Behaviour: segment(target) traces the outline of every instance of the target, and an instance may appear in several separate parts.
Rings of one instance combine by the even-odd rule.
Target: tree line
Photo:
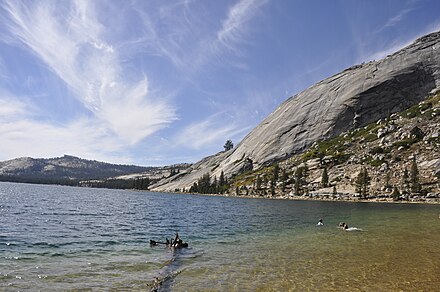
[[[189,192],[193,193],[214,194],[224,194],[229,188],[229,184],[228,180],[225,176],[223,170],[218,179],[215,175],[212,179],[210,173],[207,173],[203,175],[190,187]]]
[[[238,195],[249,195],[274,196],[278,193],[284,193],[289,190],[293,195],[298,196],[308,195],[312,188],[318,185],[311,186],[309,176],[309,168],[306,162],[296,167],[291,171],[276,164],[271,167],[269,171],[255,175],[251,187],[244,185],[235,185],[235,193]],[[232,193],[231,184],[225,179],[223,171],[219,179],[211,177],[209,173],[205,174],[195,182],[194,182],[189,191],[196,193],[201,193],[222,194],[226,192]],[[401,187],[402,193],[409,194],[407,193],[417,194],[423,192],[419,179],[419,173],[415,156],[412,160],[410,171],[404,168]],[[362,166],[353,183],[356,192],[362,198],[366,198],[370,195],[371,177],[366,167]],[[331,184],[327,165],[321,167],[322,171],[319,186],[323,188],[333,187],[332,195],[337,195],[337,184],[334,180]],[[387,191],[391,192],[394,199],[400,199],[401,193],[398,186],[391,186],[389,173],[386,174],[385,181],[385,186]]]

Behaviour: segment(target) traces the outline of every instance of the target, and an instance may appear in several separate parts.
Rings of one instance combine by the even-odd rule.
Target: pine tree
[[[276,181],[274,182],[278,181],[279,177],[279,173],[280,169],[278,164],[275,164],[274,168],[273,169],[272,178],[273,176],[273,181]]]
[[[198,187],[198,192],[201,193],[205,193],[203,194],[210,193],[212,188],[212,187],[209,173],[205,173],[207,174],[202,175],[202,177],[198,179],[198,183],[197,181]]]
[[[308,168],[306,163],[304,166],[298,167],[297,168],[295,172],[294,179],[294,191],[295,195],[300,195],[306,193],[308,193],[308,188],[306,187],[308,182]]]
[[[386,172],[385,181],[385,185],[384,185],[387,190],[391,188],[390,181],[390,175],[389,171]]]
[[[221,195],[222,194],[227,191],[228,187],[228,184],[226,179],[224,175],[224,172],[222,171],[219,178],[218,185],[218,191]]]
[[[142,178],[141,185],[141,189],[144,190],[148,190],[150,183],[150,182],[149,178]]]
[[[225,143],[225,145],[223,146],[225,150],[225,151],[229,151],[229,150],[233,149],[234,146],[232,141],[231,140],[227,140]]]
[[[225,185],[225,181],[226,183],[225,179],[224,172],[222,171],[219,178],[219,185]]]
[[[421,186],[419,182],[419,175],[415,154],[413,157],[411,168],[410,176],[410,180],[411,192],[414,193],[420,193],[421,189]]]
[[[256,190],[260,190],[261,188],[262,180],[260,175],[257,175],[256,180]]]
[[[270,184],[270,189],[272,197],[273,196],[275,196],[275,184],[276,184],[274,180],[272,180]]]
[[[302,174],[303,180],[302,178],[303,185],[307,185],[308,183],[309,169],[306,162],[305,164],[304,162],[304,166],[302,172],[304,173]]]
[[[357,192],[362,196],[360,197],[365,198],[368,193],[370,182],[370,178],[367,171],[365,167],[363,167],[359,173],[355,181],[356,188],[356,192]]]
[[[296,177],[295,176],[294,189],[294,194],[297,196],[301,195],[300,194],[300,189],[301,191],[299,179]]]
[[[192,193],[198,193],[199,191],[198,185],[197,182],[194,182],[192,186],[190,187],[189,192]]]
[[[395,186],[394,185],[393,191],[391,195],[393,199],[393,200],[397,201],[399,199],[400,195],[400,193],[397,187]]]
[[[294,191],[295,195],[299,196],[302,192],[302,188],[304,181],[304,167],[298,167],[295,172],[294,183]]]
[[[321,179],[321,183],[322,187],[326,187],[328,186],[328,182],[329,178],[328,176],[327,167],[324,167]]]
[[[215,194],[219,193],[219,187],[218,183],[217,178],[218,177],[214,176],[213,182],[211,186],[211,191],[209,192]]]
[[[407,168],[405,168],[402,176],[402,190],[405,191],[408,189],[409,183],[409,174]]]
[[[288,177],[287,173],[285,169],[284,170],[283,168],[281,177],[282,185],[282,192],[284,192],[287,184]]]

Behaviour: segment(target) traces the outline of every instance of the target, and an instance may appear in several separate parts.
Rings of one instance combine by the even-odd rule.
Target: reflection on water
[[[98,290],[151,290],[157,280],[161,291],[284,291],[323,290],[412,291],[416,290],[433,291],[440,286],[440,206],[392,204],[280,201],[150,193],[4,183],[0,183],[0,290],[75,290],[92,288]],[[159,246],[150,248],[149,239],[160,240],[172,236],[176,231],[191,245],[188,249],[174,250]],[[352,227],[358,227],[364,231],[345,232],[336,227],[342,220]],[[319,218],[324,218],[324,226],[315,226]]]

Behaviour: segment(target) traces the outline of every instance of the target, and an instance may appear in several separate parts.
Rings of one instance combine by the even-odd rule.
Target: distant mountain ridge
[[[97,180],[136,173],[147,172],[156,169],[155,167],[145,167],[130,165],[121,165],[113,164],[91,160],[82,159],[74,156],[64,155],[63,157],[51,158],[36,158],[24,157],[0,162],[0,180],[5,181],[33,182],[50,183],[65,183],[70,181],[89,180]]]
[[[165,179],[152,186],[156,191],[172,191],[176,189],[187,189],[206,173],[218,178],[222,172],[229,178],[250,169],[257,169],[304,151],[315,142],[335,137],[346,131],[357,129],[406,109],[420,102],[430,94],[437,92],[440,88],[440,32],[435,32],[417,39],[414,43],[383,59],[354,66],[319,82],[287,100],[247,135],[234,149],[207,157],[196,163],[177,176]]]

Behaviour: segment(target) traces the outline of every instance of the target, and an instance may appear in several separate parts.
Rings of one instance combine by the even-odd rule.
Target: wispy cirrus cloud
[[[137,12],[141,17],[145,32],[141,42],[152,54],[165,57],[176,67],[185,72],[184,79],[199,89],[199,85],[192,79],[197,79],[199,74],[210,70],[212,66],[224,66],[225,60],[229,60],[229,53],[236,54],[249,35],[251,24],[268,0],[240,0],[226,10],[226,14],[213,23],[210,15],[203,13],[194,14],[195,10],[200,9],[200,4],[193,1],[181,1],[170,4],[165,3],[158,10],[157,14],[140,8]],[[249,130],[249,126],[241,127],[236,124],[220,124],[215,118],[226,114],[223,109],[219,109],[207,118],[189,125],[173,139],[173,144],[179,145],[193,149],[200,149],[209,145],[217,145],[224,142],[225,137],[235,137]],[[243,109],[242,113],[237,113],[239,107],[231,107],[230,115],[248,115],[248,109]],[[243,70],[247,68],[246,64],[234,62],[235,67],[240,66]],[[210,25],[215,29],[205,29]],[[216,93],[205,93],[209,95]]]
[[[251,128],[247,127],[241,128],[237,125],[232,123],[227,123],[220,113],[218,113],[198,122],[193,123],[184,128],[175,138],[174,141],[175,145],[181,145],[188,148],[197,150],[207,146],[217,145],[221,145],[228,139],[248,131]]]
[[[400,11],[394,16],[389,19],[388,20],[383,26],[381,29],[383,29],[395,26],[396,25],[400,22],[401,22],[404,17],[409,13],[415,9],[415,7],[408,7],[410,8],[406,8]]]
[[[261,8],[265,4],[269,1],[267,0],[240,0],[234,5],[229,9],[227,16],[222,22],[222,27],[217,33],[217,39],[220,43],[223,46],[232,50],[236,44],[242,42],[247,29],[249,28],[249,23]]]
[[[105,27],[99,20],[98,9],[94,6],[95,2],[79,0],[67,3],[62,7],[51,1],[42,1],[25,3],[13,1],[5,1],[1,7],[7,14],[3,22],[9,33],[11,39],[19,40],[18,45],[30,51],[36,56],[53,72],[68,85],[76,97],[92,114],[96,123],[108,128],[107,133],[116,135],[122,142],[132,146],[154,132],[163,128],[176,119],[176,110],[167,100],[150,96],[146,77],[139,80],[129,80],[126,76],[117,46],[107,42],[105,37],[113,27]]]
[[[144,6],[136,7],[132,7],[139,17],[142,27],[142,34],[138,37],[137,42],[145,51],[148,54],[168,59],[174,66],[183,71],[187,71],[189,67],[192,68],[198,47],[202,21],[199,15],[195,14],[193,10],[197,7],[193,1],[189,1],[165,2],[161,2],[159,6],[155,7]]]
[[[19,117],[30,112],[30,106],[25,103],[18,100],[14,97],[8,93],[0,89],[0,122],[6,122],[10,121],[15,120]]]
[[[137,9],[143,24],[145,33],[140,39],[140,43],[150,50],[150,53],[168,58],[174,66],[185,72],[187,77],[195,74],[214,64],[222,64],[221,60],[231,51],[235,53],[239,52],[239,46],[245,42],[249,31],[251,22],[262,8],[270,0],[239,0],[227,10],[226,15],[218,20],[213,20],[211,14],[207,14],[202,4],[194,1],[181,1],[161,4],[157,11],[153,10]]]
[[[422,30],[413,35],[407,36],[403,39],[398,39],[393,42],[384,44],[382,49],[375,51],[370,51],[363,54],[358,58],[357,63],[374,60],[379,60],[404,48],[412,43],[418,38],[422,36],[433,32],[440,31],[440,22],[433,22],[427,26]]]

